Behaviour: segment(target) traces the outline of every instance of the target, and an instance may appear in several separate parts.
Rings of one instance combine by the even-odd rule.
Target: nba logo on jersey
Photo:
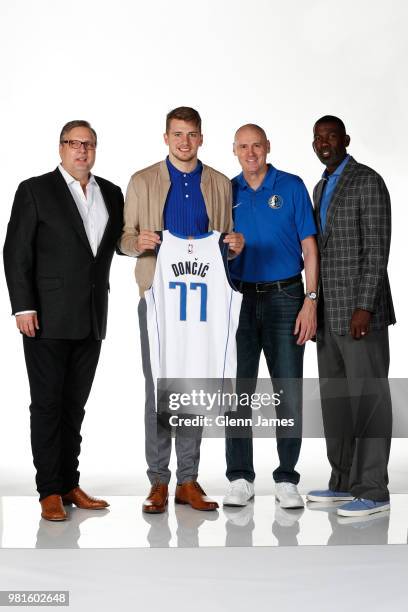
[[[193,239],[174,235],[167,230],[162,232],[162,241],[158,252],[155,273],[151,288],[145,292],[149,341],[152,372],[155,385],[158,378],[236,378],[236,334],[239,318],[242,296],[230,282],[227,264],[227,246],[222,241],[221,233],[214,231]]]

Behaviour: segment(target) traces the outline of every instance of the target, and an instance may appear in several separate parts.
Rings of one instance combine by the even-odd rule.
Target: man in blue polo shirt
[[[233,179],[233,209],[235,230],[245,235],[246,249],[231,264],[231,276],[244,292],[237,338],[238,365],[237,376],[239,391],[247,393],[255,389],[261,351],[263,349],[271,379],[292,379],[281,396],[281,408],[300,425],[302,401],[302,385],[297,383],[303,376],[304,344],[316,333],[316,307],[318,280],[318,252],[315,238],[316,230],[311,202],[304,184],[297,176],[278,170],[266,161],[271,147],[264,130],[256,124],[246,124],[236,131],[233,150],[242,168],[242,173]],[[252,439],[251,432],[247,431],[244,437],[226,437],[227,477],[231,483],[223,505],[245,506],[254,494],[254,478]],[[273,474],[276,485],[276,496],[283,508],[298,508],[304,505],[297,488],[300,476],[295,470],[302,439],[277,436],[279,465]],[[305,267],[306,291],[305,295],[301,273]]]

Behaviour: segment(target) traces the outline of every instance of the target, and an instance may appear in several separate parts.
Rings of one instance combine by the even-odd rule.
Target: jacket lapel
[[[319,236],[321,236],[323,232],[322,231],[320,215],[320,207],[321,199],[326,180],[325,178],[322,178],[316,186],[313,194],[314,198],[315,210],[315,218],[318,228]]]
[[[166,202],[168,193],[170,189],[171,183],[167,165],[164,159],[159,166],[159,200],[160,204],[159,217],[162,221],[162,225],[163,223],[164,207]],[[163,229],[163,225],[162,227],[157,229]]]
[[[87,248],[92,257],[94,257],[84,226],[81,216],[67,184],[58,167],[54,172],[55,183],[57,192],[57,201],[61,201],[64,208],[67,212],[70,219],[75,229],[78,233],[81,239]]]
[[[347,188],[351,180],[357,164],[353,157],[350,158],[337,182],[327,213],[325,229],[322,236],[322,247],[324,248],[332,229],[334,219],[338,208],[340,204],[345,191]]]
[[[201,182],[200,186],[206,208],[207,214],[209,221],[209,232],[213,229],[213,225],[217,226],[219,220],[215,218],[214,204],[213,199],[213,191],[210,187],[210,177],[209,172],[207,166],[203,164],[203,168],[201,178]]]
[[[98,256],[102,249],[109,235],[112,224],[112,202],[106,189],[98,177],[94,177],[101,191],[108,215],[108,219],[105,228],[101,241],[97,250],[96,257]]]

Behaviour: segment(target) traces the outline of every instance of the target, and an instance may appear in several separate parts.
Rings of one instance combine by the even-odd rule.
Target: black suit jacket
[[[92,252],[79,211],[62,174],[57,167],[55,171],[23,181],[16,192],[4,248],[4,265],[13,313],[26,310],[38,311],[40,329],[38,333],[42,338],[67,339],[82,339],[92,334],[97,340],[105,338],[107,317],[110,265],[117,242],[120,236],[123,222],[123,196],[119,187],[100,177],[95,177],[103,196],[109,217],[104,234],[96,255]]]
[[[340,334],[348,333],[353,312],[357,308],[371,311],[373,315],[370,326],[374,330],[379,330],[396,322],[387,271],[391,234],[391,209],[389,193],[381,176],[373,170],[350,157],[337,183],[328,209],[325,230],[322,230],[320,218],[320,202],[323,190],[324,180],[320,181],[315,187],[313,195],[320,253],[320,273],[325,315],[332,330]],[[319,305],[319,320],[323,321],[322,301]]]

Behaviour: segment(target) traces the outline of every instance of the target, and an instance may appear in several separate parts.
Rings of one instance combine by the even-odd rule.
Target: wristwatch
[[[317,299],[318,297],[316,292],[315,291],[311,291],[306,293],[306,297],[313,301],[317,301]]]

